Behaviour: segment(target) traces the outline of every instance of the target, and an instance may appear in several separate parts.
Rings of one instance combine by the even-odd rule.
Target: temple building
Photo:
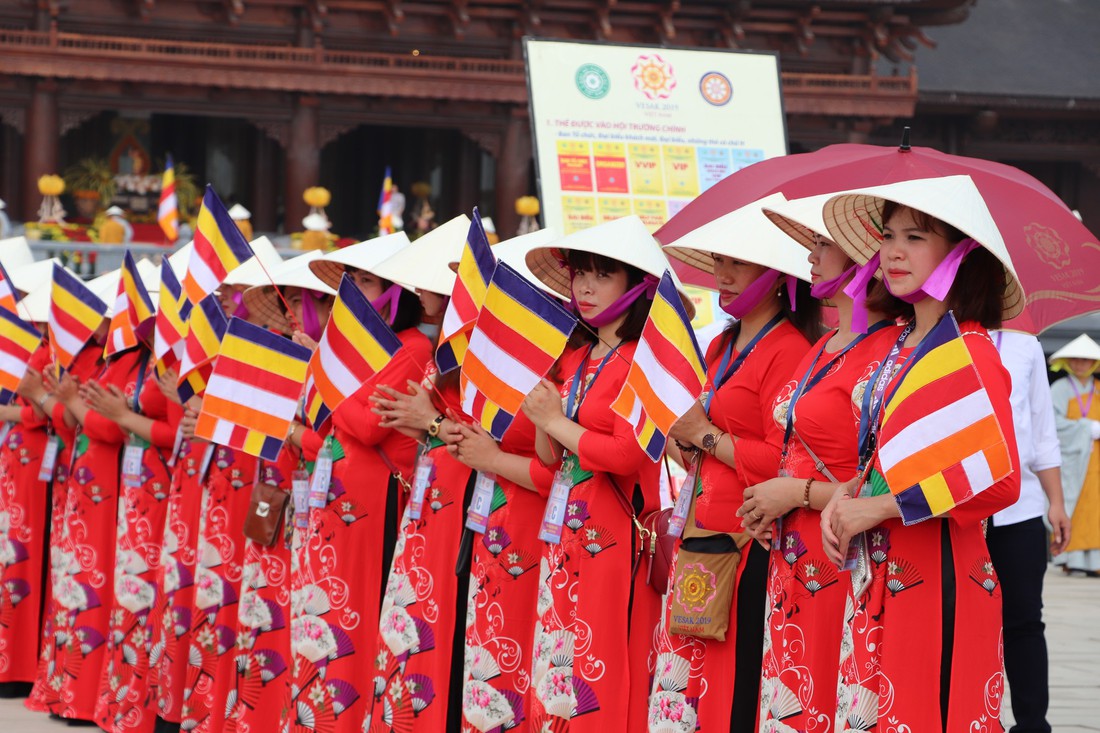
[[[301,192],[320,184],[334,192],[328,211],[334,231],[365,237],[376,222],[375,207],[385,167],[413,204],[413,183],[429,183],[431,203],[441,220],[479,204],[503,234],[516,230],[515,198],[536,192],[522,46],[523,36],[779,53],[790,152],[809,151],[834,142],[895,142],[905,124],[914,126],[913,142],[1017,164],[1041,178],[1096,225],[1100,182],[1100,91],[1093,82],[1100,57],[1086,29],[1100,26],[1100,7],[1088,0],[1037,3],[1026,0],[755,0],[308,0],[19,0],[0,4],[0,194],[15,218],[33,219],[39,202],[37,179],[92,158],[106,161],[138,211],[151,204],[141,189],[170,154],[201,182],[211,181],[225,199],[248,207],[256,231],[296,231],[308,209]],[[996,68],[984,59],[999,54],[1012,61]]]

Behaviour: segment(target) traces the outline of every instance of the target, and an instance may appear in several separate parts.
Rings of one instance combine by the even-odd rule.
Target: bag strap
[[[832,474],[824,463],[818,457],[810,447],[799,434],[796,428],[793,432],[811,459],[814,461],[815,469],[822,473],[830,481],[836,483],[842,483]]]
[[[380,445],[376,445],[375,449],[387,467],[390,472],[392,477],[395,478],[406,492],[411,492],[412,487],[385,451]]]

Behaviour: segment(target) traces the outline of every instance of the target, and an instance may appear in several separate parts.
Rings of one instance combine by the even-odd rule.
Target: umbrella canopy
[[[1027,297],[1025,312],[1004,327],[1037,333],[1056,323],[1100,309],[1100,244],[1071,211],[1047,186],[1017,168],[986,160],[946,154],[930,148],[908,146],[908,132],[900,148],[850,144],[828,146],[816,152],[770,159],[738,171],[704,192],[655,233],[655,238],[667,244],[708,222],[776,191],[791,199],[910,180],[968,174],[974,181],[1006,244]]]

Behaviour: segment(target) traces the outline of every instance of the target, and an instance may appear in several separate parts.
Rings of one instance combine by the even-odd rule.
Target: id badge
[[[123,456],[122,467],[123,482],[127,486],[134,488],[140,487],[142,483],[142,473],[143,467],[142,460],[145,449],[144,445],[131,439],[126,445]]]
[[[691,501],[694,494],[695,484],[697,474],[698,460],[692,462],[681,488],[670,519],[668,529],[668,534],[677,537],[681,537],[683,532],[690,509]]]
[[[551,544],[560,544],[569,496],[573,485],[570,474],[565,473],[560,468],[555,474],[551,489],[550,496],[547,502],[538,538]]]
[[[472,531],[483,533],[487,530],[487,521],[490,513],[496,482],[496,478],[494,474],[478,472],[475,487],[474,494],[468,509],[465,526]]]
[[[431,479],[431,475],[434,465],[433,459],[425,453],[418,457],[409,506],[409,518],[416,521],[421,518],[425,495]]]
[[[314,469],[308,490],[308,507],[322,509],[327,505],[332,472],[333,458],[331,451],[322,449],[319,453],[314,465]]]
[[[50,435],[45,446],[39,473],[37,479],[40,481],[48,481],[53,478],[59,452],[60,448],[60,438],[56,435]]]
[[[292,488],[291,495],[293,512],[294,526],[300,528],[309,528],[309,509],[313,506],[311,485],[309,473],[303,469],[296,469],[292,475]]]

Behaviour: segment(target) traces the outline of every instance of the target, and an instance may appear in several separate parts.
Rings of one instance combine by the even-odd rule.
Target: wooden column
[[[251,184],[251,195],[250,208],[252,215],[251,220],[254,231],[275,231],[278,225],[277,216],[278,179],[277,162],[280,151],[277,144],[257,129],[254,133],[254,166]]]
[[[520,196],[536,193],[528,190],[532,160],[532,147],[529,121],[526,108],[516,107],[512,112],[504,133],[500,156],[497,161],[496,174],[496,209],[494,219],[498,233],[502,240],[514,237],[519,223],[519,217],[515,212],[515,200]]]
[[[291,118],[289,141],[286,153],[286,194],[284,224],[286,232],[302,231],[302,220],[309,210],[301,197],[305,189],[320,184],[320,154],[318,112],[319,101],[316,97],[302,96],[298,100]]]
[[[42,197],[38,190],[38,177],[47,174],[60,174],[58,168],[58,149],[60,133],[57,97],[57,82],[51,79],[40,79],[35,82],[27,112],[24,152],[23,181],[23,196],[21,218],[27,221],[38,221],[37,213]]]

